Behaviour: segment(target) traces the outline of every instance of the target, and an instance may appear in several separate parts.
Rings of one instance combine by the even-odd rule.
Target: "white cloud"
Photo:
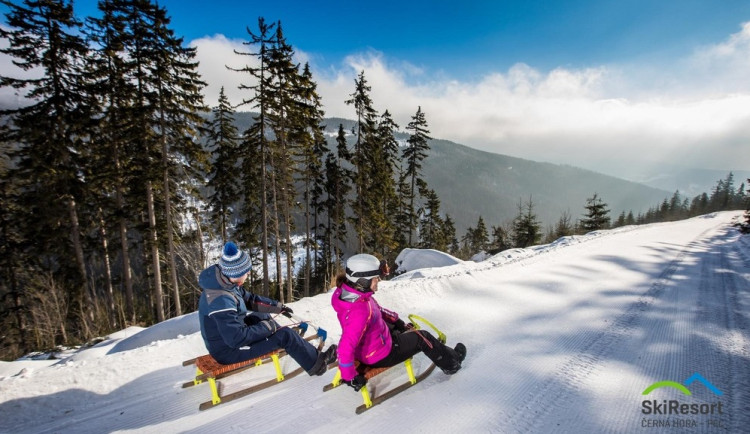
[[[381,53],[371,52],[349,55],[341,65],[312,68],[328,116],[354,118],[353,108],[343,103],[353,91],[355,76],[364,69],[376,110],[388,109],[403,129],[420,105],[427,116],[432,136],[451,140],[485,150],[537,160],[571,164],[608,171],[632,165],[663,161],[697,167],[724,169],[750,169],[750,152],[746,151],[750,137],[750,86],[750,26],[750,22],[719,45],[699,48],[691,57],[663,65],[610,65],[581,69],[558,68],[546,72],[518,63],[505,72],[490,71],[477,81],[465,82],[442,77],[430,79],[430,72],[408,64],[394,64]],[[218,46],[229,41],[216,38],[196,41],[200,51],[211,50],[213,56],[221,51]],[[214,74],[202,67],[203,76],[212,84]]]
[[[488,71],[476,81],[461,81],[446,77],[443,71],[429,71],[374,51],[351,54],[339,65],[318,65],[314,53],[297,52],[296,61],[311,63],[327,116],[354,118],[354,108],[343,103],[353,91],[355,76],[364,69],[375,108],[380,112],[388,109],[402,129],[420,106],[426,114],[432,136],[451,140],[481,149],[541,161],[571,164],[625,176],[623,167],[664,161],[697,167],[723,169],[750,169],[750,128],[750,54],[750,23],[745,23],[739,31],[718,44],[698,48],[692,56],[662,64],[603,65],[580,69],[559,67],[550,71],[542,71],[520,63],[504,71]],[[199,71],[208,85],[205,91],[207,105],[215,107],[222,85],[233,104],[252,97],[251,91],[237,89],[241,84],[253,85],[250,74],[228,70],[257,64],[254,56],[241,56],[234,52],[250,52],[255,48],[219,34],[191,41],[191,45],[198,48]],[[12,67],[7,56],[0,56],[0,67],[7,72]],[[13,98],[6,88],[0,98]]]
[[[238,89],[242,85],[251,85],[255,82],[248,72],[238,72],[230,69],[240,69],[257,66],[257,61],[254,56],[237,54],[235,53],[251,53],[252,47],[244,45],[242,40],[231,40],[222,35],[218,34],[213,36],[201,38],[190,42],[190,47],[197,47],[197,59],[199,63],[199,71],[207,86],[204,91],[205,103],[212,107],[217,105],[220,90],[223,86],[232,104],[237,104],[252,97],[251,91]]]

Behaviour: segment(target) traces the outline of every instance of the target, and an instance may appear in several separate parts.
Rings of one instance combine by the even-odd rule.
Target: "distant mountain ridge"
[[[435,139],[430,142],[431,151],[424,163],[425,178],[441,199],[442,209],[456,221],[457,229],[475,225],[481,214],[487,225],[498,225],[511,220],[518,215],[519,201],[526,203],[531,199],[538,219],[546,226],[555,224],[564,212],[568,212],[573,220],[579,219],[584,213],[587,199],[597,193],[609,207],[611,219],[616,219],[621,212],[645,213],[649,208],[660,203],[665,198],[671,196],[669,192],[572,166],[537,162],[478,150],[448,141]]]
[[[574,220],[581,218],[585,210],[586,199],[597,193],[610,208],[610,217],[615,220],[622,211],[632,211],[635,215],[659,204],[674,193],[572,166],[537,162],[478,150],[446,140],[434,139],[429,142],[431,150],[423,163],[424,176],[429,186],[437,192],[441,202],[441,210],[455,221],[457,231],[460,237],[468,227],[475,227],[480,214],[488,226],[496,226],[512,220],[518,213],[519,199],[525,203],[532,199],[535,213],[546,229],[548,225],[555,225],[564,212],[568,212]],[[335,150],[335,135],[341,123],[349,135],[357,122],[339,118],[325,118],[325,124],[330,148]],[[252,113],[236,113],[236,122],[241,132],[248,128],[252,121]],[[404,142],[409,135],[405,133],[396,133],[397,139]]]

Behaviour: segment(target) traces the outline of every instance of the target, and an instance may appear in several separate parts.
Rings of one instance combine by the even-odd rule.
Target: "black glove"
[[[358,391],[367,384],[367,380],[364,375],[360,374],[356,376],[350,381],[344,380],[341,381],[344,383],[348,385],[354,389],[356,391]]]
[[[400,319],[399,319],[392,325],[394,325],[394,329],[400,332],[405,332],[407,329],[407,327],[404,321]]]
[[[246,315],[244,318],[244,322],[248,327],[251,326],[255,325],[261,322],[260,318],[254,315]]]
[[[394,329],[402,333],[414,328],[414,325],[411,323],[405,323],[403,320],[399,319],[393,324]]]
[[[285,305],[281,305],[280,307],[281,309],[280,313],[285,316],[289,318],[291,318],[293,313],[293,310],[289,307]]]

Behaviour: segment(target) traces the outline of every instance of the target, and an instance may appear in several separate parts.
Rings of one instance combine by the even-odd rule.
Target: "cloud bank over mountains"
[[[750,23],[745,23],[740,30],[716,45],[696,47],[692,55],[681,59],[665,59],[660,63],[594,65],[583,69],[560,67],[546,71],[519,62],[506,71],[479,71],[473,81],[461,81],[450,77],[443,71],[431,71],[402,59],[391,59],[376,51],[351,54],[341,65],[321,65],[312,53],[297,52],[297,61],[310,63],[328,117],[354,118],[354,109],[344,103],[354,89],[354,78],[364,69],[376,110],[389,110],[402,128],[419,107],[426,113],[432,136],[458,142],[480,149],[540,161],[569,164],[625,176],[640,168],[667,163],[695,167],[726,170],[750,169],[750,129],[746,128],[750,121]],[[208,84],[206,103],[214,106],[223,85],[232,102],[237,103],[250,95],[237,89],[239,83],[252,84],[248,75],[229,70],[226,66],[237,68],[254,62],[253,57],[236,55],[233,51],[248,52],[253,48],[219,34],[190,42],[197,47],[201,73]]]
[[[539,161],[573,165],[631,179],[638,178],[637,174],[667,163],[687,167],[726,170],[750,170],[750,128],[750,55],[750,23],[744,23],[739,30],[716,44],[696,47],[691,55],[684,58],[571,68],[563,65],[550,70],[540,70],[532,65],[518,63],[504,71],[479,71],[470,79],[458,80],[442,70],[429,70],[406,59],[392,59],[375,50],[351,54],[340,64],[327,64],[314,53],[296,51],[297,62],[310,64],[328,117],[355,118],[354,108],[343,103],[354,90],[354,80],[359,71],[365,71],[375,108],[380,113],[388,109],[403,129],[419,106],[425,112],[432,136],[457,142],[479,149]],[[234,105],[252,97],[249,91],[237,89],[240,84],[253,85],[250,75],[230,70],[256,64],[253,56],[235,54],[253,52],[256,48],[219,34],[189,41],[198,49],[199,71],[208,85],[205,91],[207,105],[215,106],[222,85]],[[5,107],[23,103],[23,92],[4,88],[0,90],[0,104]],[[8,56],[0,55],[0,67],[6,75],[39,74],[35,71],[24,72],[14,66]],[[0,46],[7,47],[7,40],[0,40]],[[250,105],[237,110],[253,110]]]

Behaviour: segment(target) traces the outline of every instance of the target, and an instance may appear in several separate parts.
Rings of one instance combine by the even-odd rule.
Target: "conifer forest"
[[[154,0],[99,0],[97,17],[78,17],[71,0],[0,0],[9,10],[0,37],[9,42],[0,52],[11,57],[18,68],[31,73],[21,78],[0,70],[0,86],[14,89],[22,102],[16,107],[2,107],[0,117],[0,359],[9,360],[33,350],[83,344],[112,331],[132,325],[146,326],[196,310],[198,297],[197,273],[215,261],[219,246],[231,239],[252,255],[253,271],[247,285],[255,292],[286,303],[327,291],[348,254],[366,252],[392,262],[404,247],[437,249],[466,260],[477,254],[554,241],[559,237],[619,226],[680,219],[724,209],[747,209],[746,183],[736,183],[731,173],[710,192],[691,198],[676,193],[645,213],[612,215],[593,185],[585,209],[563,214],[557,222],[539,222],[531,198],[519,198],[515,220],[499,223],[484,215],[462,235],[457,235],[454,221],[440,209],[441,200],[423,175],[422,164],[430,155],[429,113],[416,106],[407,125],[397,125],[389,111],[376,112],[365,70],[353,80],[350,94],[340,96],[350,109],[356,127],[347,131],[343,125],[326,125],[325,108],[309,65],[296,63],[293,43],[286,39],[281,22],[261,19],[249,24],[243,51],[235,52],[253,66],[233,70],[244,79],[238,89],[223,89],[217,101],[205,101],[201,93],[206,84],[197,71],[196,51],[171,29],[168,11]],[[242,131],[235,119],[239,112],[252,112],[253,123]],[[242,96],[241,105],[231,105],[228,94]],[[398,131],[409,135],[405,143],[396,140]],[[326,127],[338,134],[326,136]]]

